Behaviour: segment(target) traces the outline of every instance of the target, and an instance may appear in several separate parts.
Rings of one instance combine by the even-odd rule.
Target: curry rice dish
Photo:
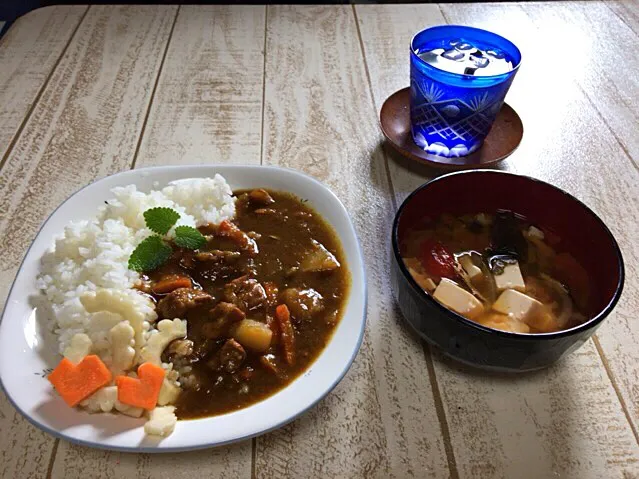
[[[244,408],[277,392],[305,371],[325,347],[341,317],[350,288],[350,277],[339,240],[330,226],[302,200],[288,193],[259,189],[232,192],[224,178],[217,174],[214,178],[183,180],[144,194],[131,185],[114,189],[95,219],[72,222],[43,258],[38,283],[49,305],[62,360],[48,378],[67,404],[91,412],[115,412],[147,419],[145,433],[163,436],[172,433],[177,420],[221,414]]]

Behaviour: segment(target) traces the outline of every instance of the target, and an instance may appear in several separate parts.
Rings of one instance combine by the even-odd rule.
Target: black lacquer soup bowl
[[[532,178],[498,171],[476,170],[444,175],[419,187],[404,201],[396,215],[392,230],[392,285],[395,297],[406,321],[423,338],[449,356],[467,364],[484,369],[517,372],[535,370],[549,366],[583,345],[592,335],[614,308],[622,292],[624,280],[624,268],[621,252],[612,234],[599,217],[576,198],[554,186]],[[533,334],[515,333],[488,328],[465,318],[448,309],[435,300],[418,285],[405,266],[400,253],[400,246],[408,230],[425,217],[436,217],[444,213],[456,215],[496,211],[500,209],[510,210],[525,217],[533,224],[550,229],[560,237],[564,248],[578,260],[588,273],[594,294],[592,312],[586,322],[570,329],[551,333]]]

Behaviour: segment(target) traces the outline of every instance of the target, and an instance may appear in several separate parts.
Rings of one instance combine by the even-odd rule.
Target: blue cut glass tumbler
[[[466,26],[444,25],[426,29],[416,34],[411,41],[410,88],[410,111],[412,135],[415,143],[430,154],[446,157],[457,157],[469,155],[481,147],[492,126],[521,62],[521,52],[512,42],[496,34],[483,30]],[[500,70],[496,66],[507,66]],[[473,68],[465,68],[469,64]]]

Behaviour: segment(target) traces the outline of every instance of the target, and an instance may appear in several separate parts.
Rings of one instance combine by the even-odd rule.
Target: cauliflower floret
[[[173,369],[173,363],[163,363],[162,367],[165,371],[165,377],[158,398],[158,405],[162,406],[174,403],[177,399],[182,390],[181,389],[179,381],[179,373]]]
[[[117,400],[117,386],[107,386],[100,389],[79,404],[88,411],[93,413],[98,412],[108,412],[112,410]]]
[[[151,331],[146,344],[142,349],[140,353],[140,363],[151,362],[157,365],[161,365],[161,354],[171,341],[176,339],[185,337],[187,333],[187,324],[186,320],[175,319],[171,320],[166,319],[157,323],[157,331]]]
[[[159,394],[157,403],[161,406],[174,403],[177,399],[181,391],[180,387],[178,386],[172,381],[165,377]]]
[[[177,418],[174,413],[175,407],[171,406],[155,407],[149,414],[149,419],[144,428],[146,434],[165,437],[172,433],[177,422]]]
[[[141,417],[144,411],[143,408],[136,407],[124,404],[117,400],[116,400],[114,405],[115,409],[121,413],[132,417],[137,418]]]
[[[162,368],[165,369],[165,378],[169,380],[171,382],[177,384],[175,385],[179,385],[178,378],[179,380],[179,372],[174,369],[173,368],[173,363],[162,363]]]
[[[114,409],[121,413],[129,416],[138,418],[142,416],[144,410],[141,408],[131,406],[121,403],[117,398],[117,386],[113,385],[111,386],[107,386],[100,389],[79,404],[89,412],[93,413],[104,412],[109,412]]]
[[[106,365],[111,367],[112,361],[111,344],[109,338],[109,331],[119,324],[124,321],[124,318],[118,314],[106,311],[100,311],[90,315],[86,332],[92,342],[92,351],[99,356]]]
[[[90,315],[87,330],[90,336],[93,335],[106,335],[111,329],[124,320],[124,318],[119,314],[107,311],[100,311]]]
[[[132,346],[134,345],[134,330],[127,321],[122,321],[109,331],[109,339],[111,347],[111,355],[112,361],[111,366],[111,370],[114,376],[120,375],[127,370],[133,365],[135,354],[135,350]]]
[[[68,347],[64,351],[63,355],[68,359],[75,364],[79,363],[82,359],[90,353],[93,344],[89,336],[83,333],[77,333],[72,338]]]
[[[80,301],[88,313],[95,313],[99,311],[106,311],[119,314],[130,323],[134,330],[135,334],[135,344],[139,349],[144,343],[144,332],[148,328],[149,322],[154,322],[157,318],[152,301],[148,298],[133,291],[120,291],[113,289],[100,289],[95,292],[87,292],[80,297]]]

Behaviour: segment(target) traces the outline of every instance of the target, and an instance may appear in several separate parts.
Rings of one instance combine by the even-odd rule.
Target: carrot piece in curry
[[[294,330],[291,322],[289,309],[286,305],[282,304],[275,309],[275,316],[280,332],[280,336],[284,352],[284,356],[286,361],[289,365],[294,363],[295,359]]]
[[[266,319],[266,323],[273,333],[272,342],[273,345],[278,343],[280,338],[280,329],[278,325],[278,321],[272,316],[267,314]]]
[[[192,288],[192,283],[191,279],[185,276],[174,275],[170,275],[165,277],[158,281],[154,283],[152,287],[152,291],[156,294],[166,294],[171,292],[177,289],[184,288]]]

